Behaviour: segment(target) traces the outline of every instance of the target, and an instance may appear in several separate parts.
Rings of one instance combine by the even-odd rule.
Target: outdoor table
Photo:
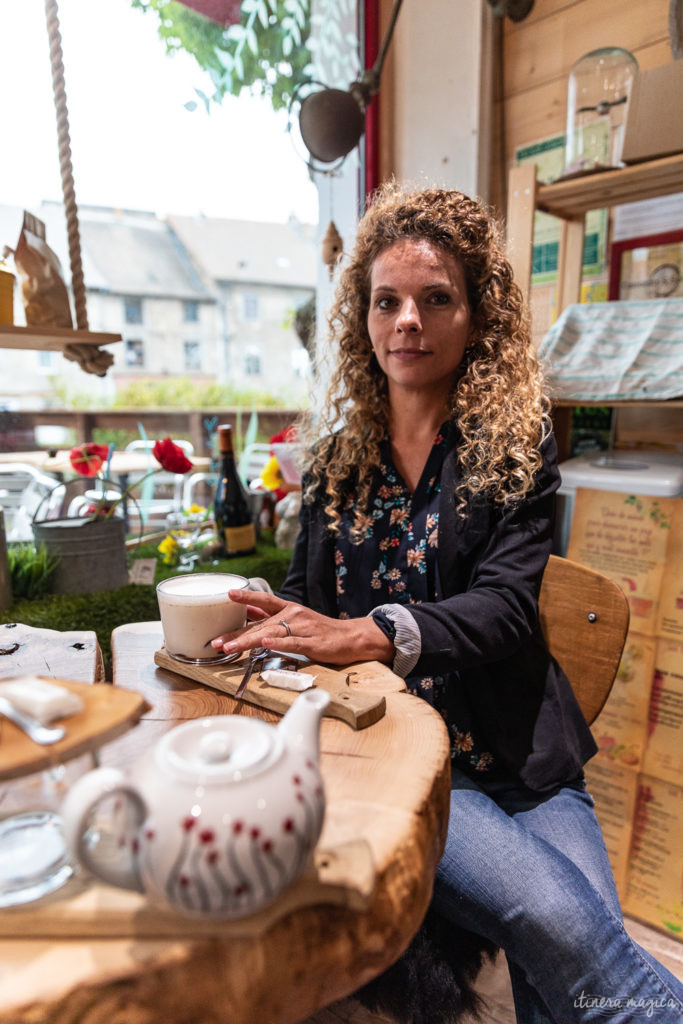
[[[28,464],[44,473],[55,476],[55,484],[78,477],[71,465],[69,457],[69,450],[63,450],[52,453],[47,450],[0,453],[0,464]],[[128,524],[128,499],[126,493],[131,481],[143,476],[149,470],[160,467],[150,452],[140,452],[114,451],[111,460],[111,476],[124,496],[123,503],[124,515]],[[208,473],[211,466],[211,457],[192,455],[191,460],[194,473]]]
[[[445,842],[450,782],[448,739],[443,720],[427,703],[404,692],[404,683],[386,667],[374,662],[345,666],[351,685],[385,694],[386,714],[370,727],[355,731],[339,719],[323,718],[320,736],[322,770],[328,805],[314,864],[269,907],[243,920],[219,922],[186,918],[155,907],[144,896],[104,885],[83,876],[44,901],[0,913],[0,1018],[4,1024],[23,1024],[48,1017],[67,1024],[85,1019],[86,1007],[97,1008],[97,1019],[206,1024],[220,1019],[235,1024],[294,1024],[352,992],[390,965],[410,942],[429,904],[435,870]],[[151,707],[134,729],[101,749],[100,763],[127,766],[177,722],[204,715],[235,713],[233,698],[155,665],[154,656],[163,641],[159,622],[121,626],[113,632],[114,683],[140,693]],[[243,702],[238,712],[276,722],[279,716]]]
[[[69,450],[60,450],[53,454],[48,450],[36,450],[5,453],[0,454],[0,463],[26,463],[46,473],[50,473],[59,478],[75,476],[69,457]],[[126,489],[130,477],[144,474],[149,469],[159,467],[152,455],[146,452],[113,451],[111,465],[112,476],[116,478],[122,490]],[[195,472],[209,472],[211,461],[209,456],[192,455],[190,458]]]

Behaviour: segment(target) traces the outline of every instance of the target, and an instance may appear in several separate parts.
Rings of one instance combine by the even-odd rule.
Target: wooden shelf
[[[675,155],[622,168],[578,176],[574,178],[545,185],[537,181],[535,164],[527,164],[512,168],[509,177],[507,222],[508,254],[518,284],[527,298],[530,293],[534,214],[538,210],[560,217],[562,223],[558,275],[558,312],[569,304],[579,301],[585,224],[585,214],[592,209],[608,207],[683,191],[683,152]]]
[[[612,170],[583,175],[546,185],[537,181],[535,166],[530,164],[512,168],[509,176],[507,222],[507,250],[515,278],[527,301],[530,295],[535,211],[540,210],[560,218],[561,226],[557,290],[557,308],[560,313],[568,304],[580,302],[585,224],[585,216],[588,211],[656,197],[683,191],[683,152],[671,156]],[[683,409],[683,398],[664,400],[610,400],[590,401],[558,398],[553,401],[553,421],[561,460],[569,457],[571,442],[571,410],[577,406],[606,406],[615,408],[613,435],[616,440],[636,444],[644,443],[658,446],[681,443],[683,419],[678,410]]]
[[[588,174],[546,185],[539,185],[536,192],[536,206],[539,210],[567,219],[578,217],[592,209],[617,205],[683,191],[683,153],[621,168]]]
[[[553,399],[552,403],[554,407],[563,408],[573,408],[577,406],[588,407],[602,407],[629,408],[633,407],[644,408],[652,407],[668,409],[683,408],[683,398],[675,398],[673,399],[647,399],[617,400],[610,399],[598,400],[568,399]]]
[[[33,326],[25,327],[10,325],[0,325],[0,348],[24,349],[50,351],[62,351],[68,344],[83,344],[97,346],[109,345],[123,340],[121,334],[111,333],[102,333],[53,327],[41,327]]]

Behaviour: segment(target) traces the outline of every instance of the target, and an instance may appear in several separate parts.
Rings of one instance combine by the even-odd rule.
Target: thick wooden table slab
[[[51,677],[58,677],[88,683],[104,681],[105,675],[103,661],[95,631],[60,631],[30,627],[20,623],[0,624],[0,679],[33,674]]]
[[[442,720],[426,703],[402,691],[402,682],[384,667],[356,665],[354,685],[362,688],[366,677],[386,696],[386,715],[367,729],[355,731],[343,722],[324,718],[321,731],[321,763],[327,798],[327,814],[318,850],[337,855],[338,899],[312,905],[288,903],[247,920],[203,927],[166,914],[162,941],[154,913],[144,898],[94,884],[68,897],[50,899],[55,910],[40,921],[39,907],[12,912],[20,939],[0,943],[0,1020],[5,1024],[26,1024],[48,1018],[67,1024],[119,1019],[129,1024],[223,1024],[294,1024],[327,1004],[350,993],[394,961],[416,932],[429,901],[434,873],[445,839],[450,779],[447,733]],[[206,714],[234,713],[234,699],[154,665],[161,635],[158,623],[146,623],[115,630],[112,643],[115,682],[142,694],[152,707],[137,727],[102,750],[102,763],[127,764],[179,720]],[[81,938],[56,938],[56,921],[65,921],[79,902]],[[276,722],[275,714],[241,703],[238,712]],[[130,930],[124,934],[115,930],[124,922]],[[356,883],[355,901],[349,897],[352,882]],[[363,877],[348,878],[350,869]],[[90,900],[95,913],[83,905]]]

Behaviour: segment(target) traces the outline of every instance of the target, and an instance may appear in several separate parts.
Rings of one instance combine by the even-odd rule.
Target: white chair
[[[272,456],[272,446],[268,443],[254,443],[246,446],[238,462],[238,474],[245,486],[258,481],[264,468]],[[205,484],[205,500],[196,503],[201,504],[206,504],[206,500],[212,501],[218,473],[210,473],[198,472],[189,475],[184,481],[182,503],[182,508],[188,508],[197,501],[196,496],[196,489]],[[250,495],[255,493],[253,489],[247,486]]]
[[[272,446],[268,443],[254,443],[246,446],[239,460],[238,468],[238,472],[242,482],[246,484],[260,477],[263,470],[270,459],[272,454]]]
[[[115,505],[114,514],[123,516],[123,511],[120,501],[122,492],[118,489],[108,489],[104,491],[93,488],[84,491],[69,500],[67,511],[67,518],[81,517],[91,515],[91,510],[102,502],[108,502]]]
[[[189,509],[194,503],[205,507],[213,502],[217,480],[217,474],[202,472],[198,472],[191,474],[185,478],[183,487],[182,506],[183,509]],[[198,497],[197,492],[198,487],[202,492]]]
[[[41,519],[53,518],[60,510],[65,485],[54,477],[41,472],[28,463],[0,463],[0,504],[4,513],[6,537],[8,541],[33,541],[32,522],[35,515],[39,510]]]
[[[180,510],[183,506],[183,485],[189,474],[176,474],[160,470],[149,479],[152,490],[152,497],[144,499],[134,492],[135,501],[129,505],[128,514],[134,514],[139,511],[144,521],[154,518],[164,518],[169,512]],[[150,470],[157,465],[152,453],[155,441],[137,440],[126,445],[125,452],[148,452],[150,457]],[[188,458],[192,457],[194,450],[192,443],[183,439],[174,439],[174,444],[181,448]],[[133,474],[129,475],[127,487],[135,486],[136,479],[141,480],[147,471],[140,473],[137,477]],[[159,487],[164,492],[155,498],[153,494]]]

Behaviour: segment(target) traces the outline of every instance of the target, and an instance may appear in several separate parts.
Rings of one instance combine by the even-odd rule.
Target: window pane
[[[126,323],[142,324],[142,298],[125,297],[124,302],[124,317]]]
[[[199,303],[196,301],[185,301],[183,304],[183,321],[189,323],[199,322]]]
[[[144,346],[142,340],[127,340],[125,343],[125,364],[129,367],[144,367]]]
[[[254,348],[248,348],[245,353],[244,360],[244,371],[247,376],[257,376],[261,374],[261,356],[259,351]]]
[[[259,295],[252,293],[248,293],[243,296],[243,303],[244,319],[247,320],[254,321],[259,319]]]
[[[187,371],[197,371],[201,369],[200,347],[200,343],[196,341],[186,341],[184,344],[184,366]]]

